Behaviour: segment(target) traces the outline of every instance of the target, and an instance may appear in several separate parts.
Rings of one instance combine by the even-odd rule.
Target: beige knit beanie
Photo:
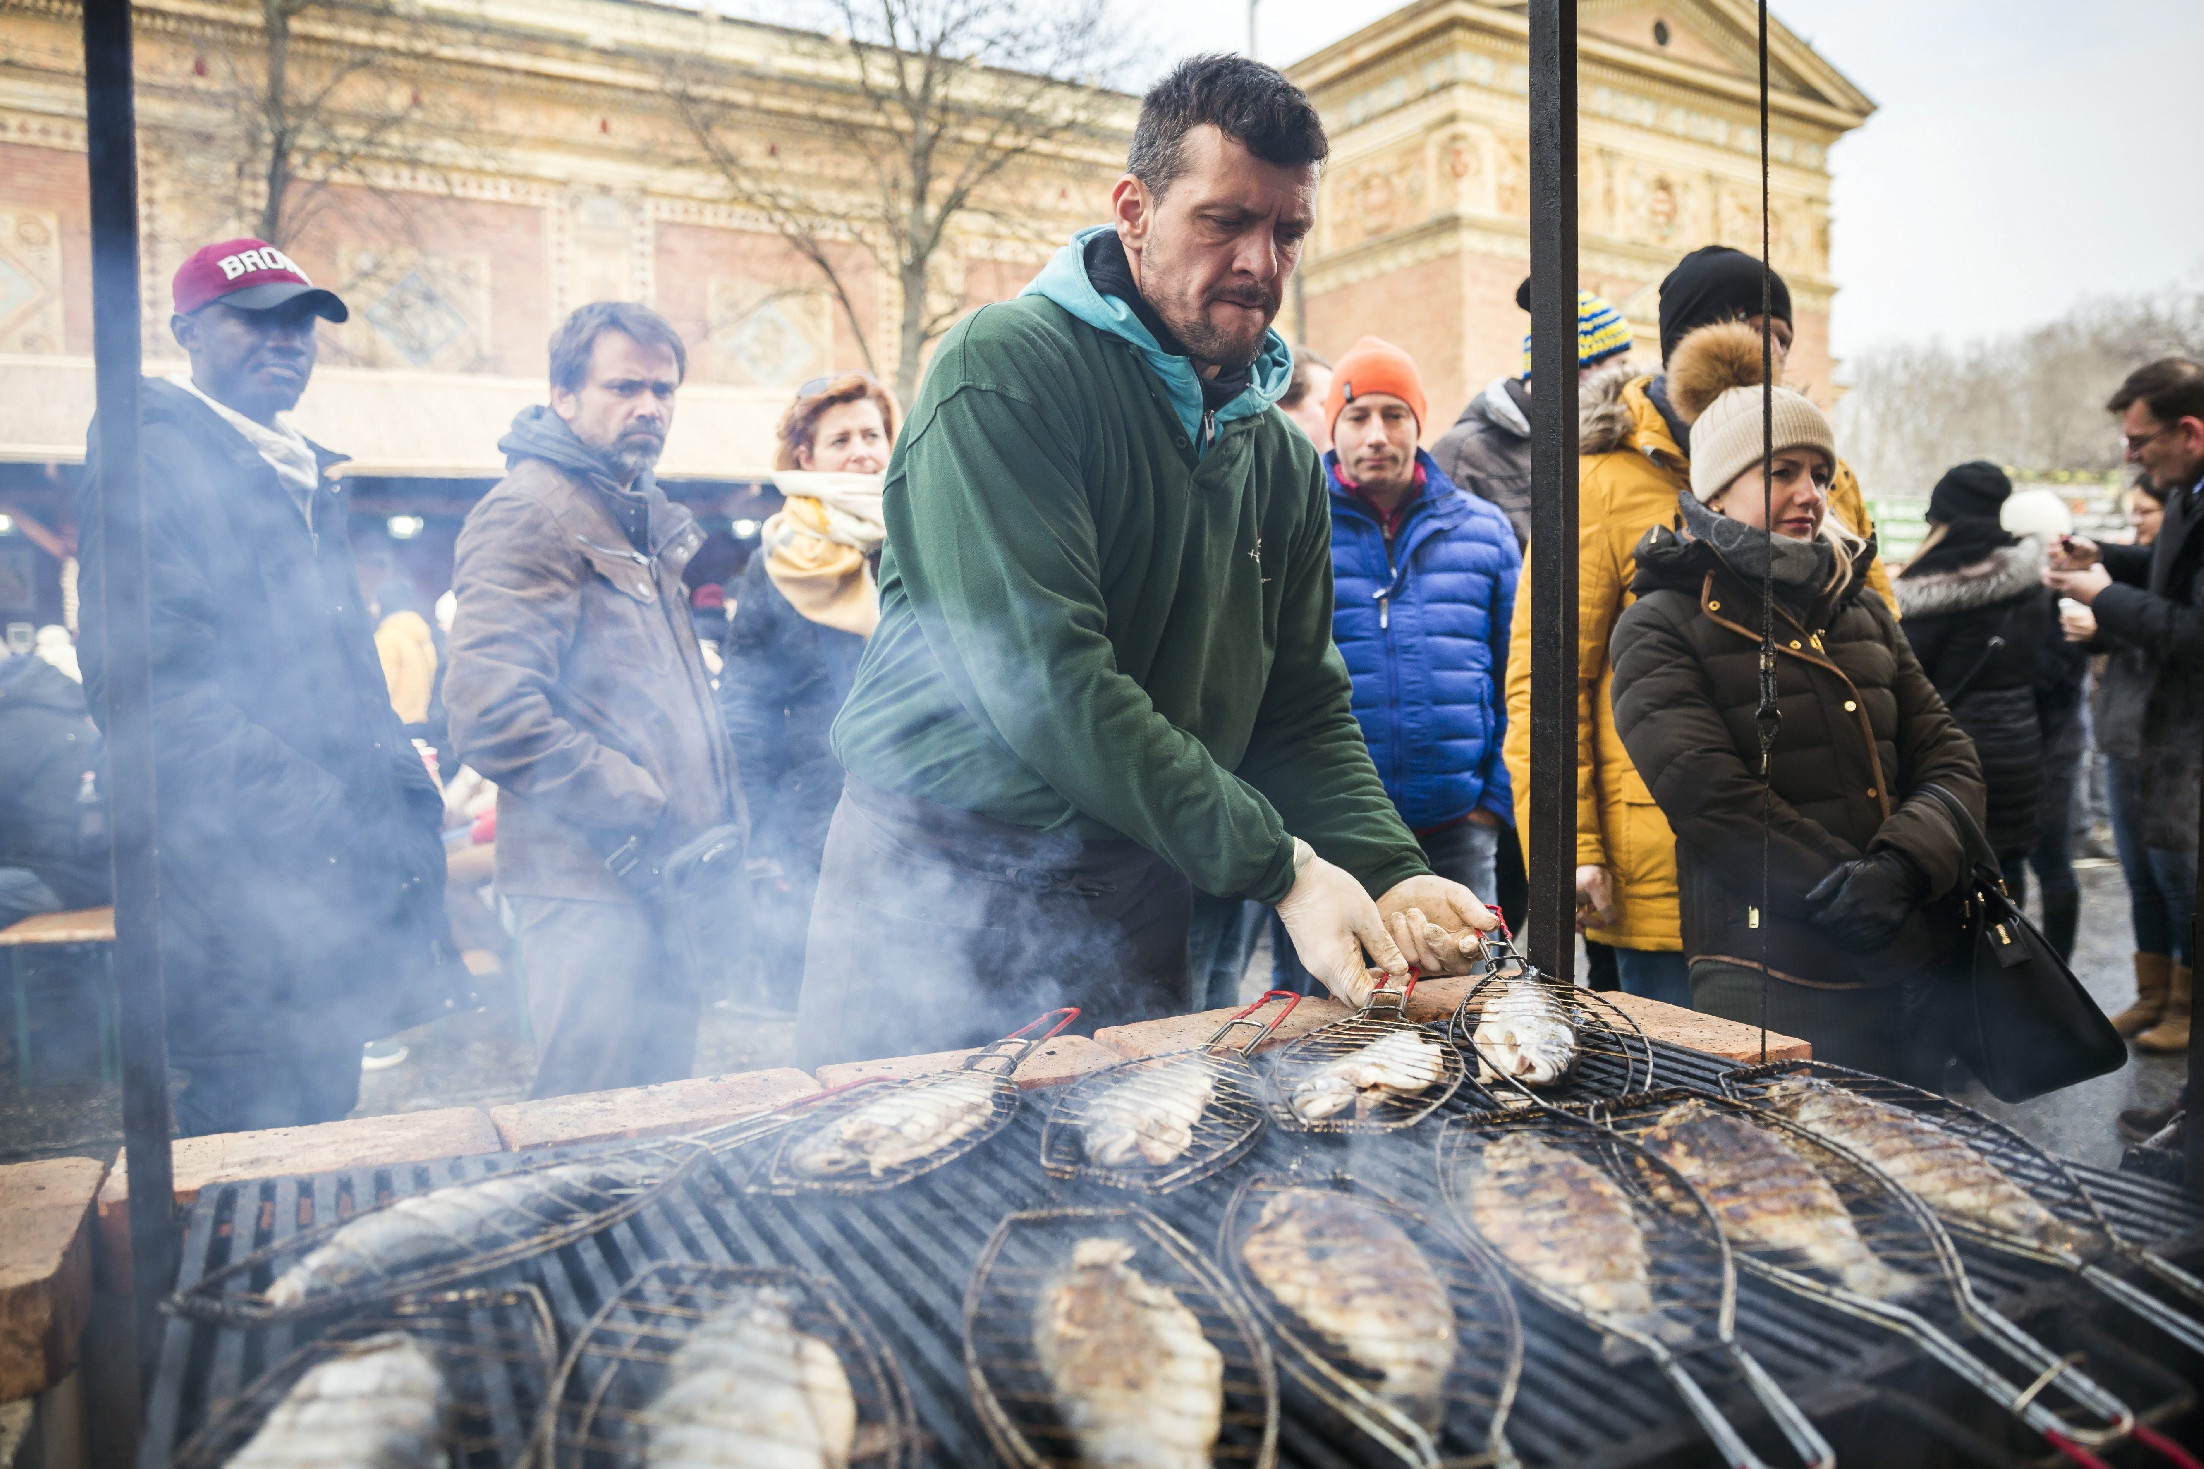
[[[1669,399],[1690,425],[1690,483],[1694,496],[1705,503],[1762,458],[1761,334],[1741,322],[1722,322],[1697,329],[1680,341],[1666,368]],[[1832,426],[1818,407],[1798,392],[1779,386],[1772,391],[1773,451],[1805,447],[1820,449],[1834,465],[1837,457]]]

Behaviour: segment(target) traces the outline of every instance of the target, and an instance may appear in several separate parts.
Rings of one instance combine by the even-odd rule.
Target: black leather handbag
[[[1936,979],[1932,1009],[1946,1044],[2000,1101],[2018,1102],[2119,1069],[2128,1061],[2128,1048],[2095,1001],[2006,893],[1999,864],[1985,835],[1958,797],[1933,782],[1919,787],[1948,810],[1967,848],[1968,874],[1939,907],[1957,913],[1961,929],[1956,952]]]

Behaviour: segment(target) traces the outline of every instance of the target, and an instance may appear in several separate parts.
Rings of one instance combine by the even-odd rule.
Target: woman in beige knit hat
[[[1760,337],[1749,327],[1729,323],[1703,328],[1680,344],[1668,369],[1671,399],[1691,424],[1691,477],[1675,529],[1655,528],[1636,547],[1635,600],[1612,634],[1614,719],[1629,755],[1676,833],[1683,944],[1697,1009],[1757,1024],[1765,986],[1769,1027],[1813,1042],[1817,1058],[1923,1080],[1942,1058],[1910,1054],[1896,986],[1931,964],[1923,904],[1953,888],[1964,871],[1964,846],[1949,814],[1922,788],[1938,783],[1981,819],[1983,789],[1974,749],[1950,718],[1881,597],[1864,594],[1873,548],[1829,508],[1837,457],[1830,422],[1808,398],[1781,386],[1772,391],[1773,474],[1764,482]],[[1763,779],[1757,711],[1764,586],[1772,586],[1778,720]],[[1763,909],[1763,822],[1767,823],[1765,913]]]

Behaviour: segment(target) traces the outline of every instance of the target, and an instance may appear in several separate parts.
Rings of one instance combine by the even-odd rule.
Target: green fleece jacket
[[[1020,826],[1133,839],[1164,857],[1206,892],[1277,902],[1292,885],[1292,835],[1353,874],[1375,895],[1429,867],[1383,790],[1350,707],[1350,678],[1333,644],[1329,509],[1314,447],[1272,407],[1290,377],[1290,349],[1273,333],[1241,396],[1208,415],[1188,359],[1165,354],[1123,301],[1095,292],[1082,265],[1083,235],[1064,248],[1020,299],[976,311],[942,341],[887,471],[880,618],[832,737],[848,773],[873,785]]]

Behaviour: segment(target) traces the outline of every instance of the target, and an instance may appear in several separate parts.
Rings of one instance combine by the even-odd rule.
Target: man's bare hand
[[[1499,920],[1466,886],[1428,873],[1399,882],[1377,902],[1387,930],[1409,963],[1426,976],[1467,974],[1483,953],[1481,933],[1497,928]]]
[[[2092,604],[2101,591],[2112,585],[2110,573],[2100,564],[2092,563],[2078,570],[2065,570],[2047,569],[2043,574],[2043,583],[2059,594],[2086,607]]]
[[[2048,549],[2047,562],[2053,571],[2080,571],[2096,564],[2102,559],[2098,546],[2087,538],[2066,535],[2057,538]]]
[[[1605,866],[1587,864],[1576,868],[1576,925],[1579,931],[1608,927],[1615,923],[1619,915],[1614,903],[1613,877]]]

